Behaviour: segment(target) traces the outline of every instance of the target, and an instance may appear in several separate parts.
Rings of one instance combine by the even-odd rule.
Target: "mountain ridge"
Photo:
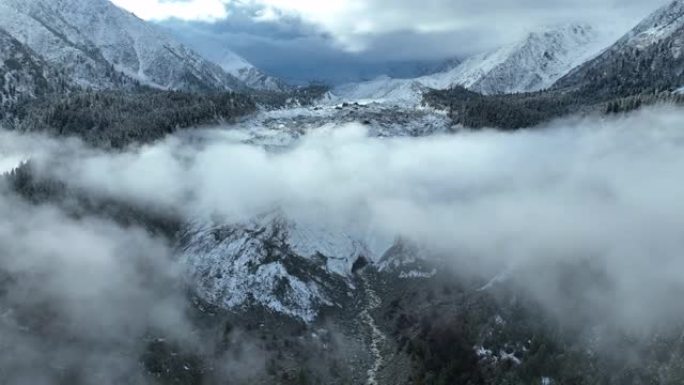
[[[242,80],[168,36],[159,28],[120,8],[107,0],[55,0],[0,0],[0,23],[9,35],[33,51],[54,69],[64,72],[73,84],[81,88],[99,90],[124,89],[138,84],[164,90],[205,91],[236,91],[249,89],[248,79]],[[252,80],[252,86],[259,82]]]
[[[670,90],[676,89],[684,85],[684,1],[676,0],[657,10],[620,38],[617,42],[593,59],[577,67],[556,82],[552,88],[556,90],[580,90],[585,93],[591,93],[597,96],[627,96],[642,92]]]
[[[395,79],[387,77],[381,77],[371,81],[344,85],[336,88],[333,92],[340,99],[346,100],[361,99],[369,101],[390,102],[401,104],[419,104],[422,99],[422,93],[429,89],[448,89],[455,86],[461,86],[473,91],[487,95],[492,94],[509,94],[539,91],[548,88],[578,65],[598,54],[606,45],[605,38],[592,27],[586,24],[571,23],[543,29],[529,34],[523,40],[491,52],[474,56],[445,71],[412,79]]]

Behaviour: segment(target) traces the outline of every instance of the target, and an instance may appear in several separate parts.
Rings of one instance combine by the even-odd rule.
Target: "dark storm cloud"
[[[277,21],[254,21],[262,7],[243,7],[231,7],[230,16],[222,21],[212,22],[191,22],[174,19],[160,23],[180,40],[202,53],[209,56],[218,51],[229,49],[237,53],[262,70],[296,84],[318,81],[334,84],[369,79],[385,74],[397,77],[412,77],[430,70],[442,62],[442,56],[415,59],[415,55],[398,55],[407,39],[415,40],[418,36],[411,32],[403,31],[381,36],[374,41],[374,48],[365,52],[350,52],[329,33],[295,15],[281,15]],[[416,46],[437,50],[435,46],[436,42],[426,42],[416,41]]]
[[[325,6],[305,8],[307,1],[263,0],[249,3],[233,2],[226,5],[228,17],[215,21],[193,21],[167,20],[162,23],[184,42],[202,52],[214,52],[221,49],[233,50],[264,71],[296,83],[317,80],[336,83],[369,79],[384,74],[396,77],[411,77],[430,71],[446,59],[461,58],[518,40],[527,33],[543,26],[567,22],[588,22],[605,32],[607,45],[666,1],[647,2],[632,0],[625,1],[567,0],[491,0],[477,1],[429,0],[425,1],[403,0],[399,1],[379,0],[359,2],[347,1],[338,5],[334,15],[328,15]],[[289,4],[285,10],[281,10],[284,4]]]

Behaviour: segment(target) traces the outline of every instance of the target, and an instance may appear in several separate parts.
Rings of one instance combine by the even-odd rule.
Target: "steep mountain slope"
[[[35,97],[56,89],[61,86],[65,86],[57,73],[51,72],[45,62],[26,47],[0,28],[0,106],[7,106],[22,97]]]
[[[684,1],[676,0],[658,10],[643,21],[602,54],[574,70],[555,84],[554,88],[576,90],[599,97],[624,96],[649,91],[669,90],[681,87],[684,83]]]
[[[155,27],[122,10],[106,0],[0,0],[0,24],[13,37],[41,56],[51,67],[61,70],[75,83],[82,87],[97,89],[121,88],[136,82],[156,88],[179,90],[234,90],[243,87],[242,83],[234,77],[226,73],[217,65],[208,61],[162,33]]]
[[[224,50],[223,52],[215,53],[204,51],[200,51],[206,57],[216,63],[226,72],[243,82],[247,87],[258,90],[269,91],[286,91],[291,88],[284,82],[276,77],[270,76],[264,73],[249,62],[235,53],[229,50]]]
[[[570,24],[530,34],[522,41],[490,53],[475,56],[445,71],[413,79],[395,79],[383,77],[367,82],[346,85],[338,87],[333,91],[338,100],[361,100],[402,104],[418,104],[422,98],[422,93],[427,89],[448,89],[454,86],[461,86],[483,94],[505,94],[538,91],[549,87],[575,67],[599,53],[606,45],[606,39],[589,25]]]
[[[346,300],[347,292],[353,289],[350,278],[355,268],[366,263],[374,254],[362,239],[340,231],[289,219],[279,212],[273,212],[245,222],[221,225],[203,223],[191,225],[185,231],[181,242],[185,262],[197,296],[211,305],[227,309],[239,309],[248,306],[260,306],[274,312],[309,322],[314,320],[324,307],[340,307],[339,303]]]
[[[589,25],[571,24],[529,34],[523,41],[487,54],[479,55],[469,59],[449,71],[420,79],[421,83],[431,88],[446,89],[453,85],[459,85],[484,94],[496,94],[515,93],[536,91],[550,87],[553,83],[572,69],[597,54],[605,46],[603,37]]]

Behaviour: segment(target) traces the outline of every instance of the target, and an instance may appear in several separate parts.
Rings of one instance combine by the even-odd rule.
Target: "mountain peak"
[[[486,94],[514,93],[536,91],[547,88],[572,69],[600,51],[604,46],[600,34],[590,25],[578,23],[570,23],[561,25],[547,26],[540,30],[530,33],[520,41],[491,52],[472,57],[450,71],[426,79],[426,86],[443,89],[455,85],[459,85]]]
[[[372,81],[341,86],[336,88],[336,94],[346,100],[370,100],[403,104],[419,104],[425,88],[444,89],[459,86],[485,94],[501,94],[531,92],[548,88],[574,68],[598,54],[607,45],[601,34],[589,24],[569,23],[560,25],[548,26],[540,30],[529,33],[523,40],[488,53],[477,55],[466,60],[446,71],[413,79],[378,78]]]

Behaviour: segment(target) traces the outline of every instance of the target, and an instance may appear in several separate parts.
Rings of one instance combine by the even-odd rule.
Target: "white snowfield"
[[[569,24],[529,34],[524,40],[489,53],[481,54],[470,58],[449,70],[413,79],[396,79],[385,77],[366,82],[349,84],[338,87],[332,91],[334,101],[357,101],[387,103],[407,106],[420,104],[423,92],[428,89],[447,89],[458,85],[483,94],[500,94],[530,92],[546,89],[577,66],[593,58],[612,42],[590,26],[582,24]]]

